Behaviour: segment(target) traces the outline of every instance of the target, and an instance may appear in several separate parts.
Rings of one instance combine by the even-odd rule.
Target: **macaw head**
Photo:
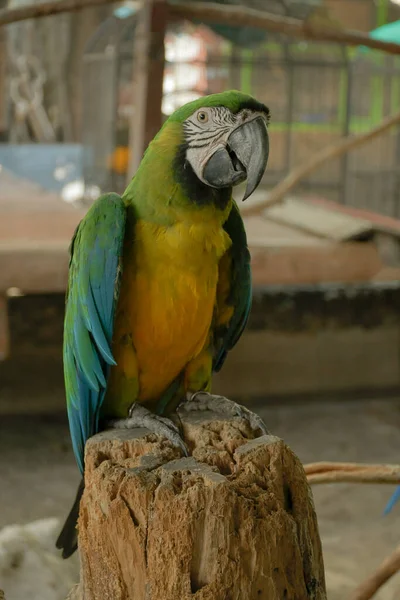
[[[246,188],[243,200],[247,199],[259,185],[267,164],[269,152],[269,141],[267,129],[270,109],[250,96],[234,90],[207,96],[185,105],[171,115],[162,129],[180,124],[181,130],[181,141],[176,162],[180,176],[184,178],[192,188],[196,181],[215,189],[227,189],[247,180]]]

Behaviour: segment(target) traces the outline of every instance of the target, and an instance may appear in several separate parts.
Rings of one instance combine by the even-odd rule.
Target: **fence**
[[[400,107],[400,58],[362,49],[350,50],[337,45],[305,42],[294,43],[270,36],[267,42],[255,48],[241,48],[220,37],[205,26],[184,23],[171,25],[167,32],[163,112],[167,116],[177,106],[192,98],[234,87],[254,95],[270,107],[272,116],[271,129],[271,158],[264,182],[265,187],[271,187],[281,180],[288,171],[306,157],[345,135],[368,130],[386,116]],[[99,184],[104,189],[122,189],[125,184],[123,151],[127,148],[129,122],[133,109],[133,44],[135,15],[123,20],[113,17],[108,20],[88,46],[85,56],[85,88],[84,99],[85,113],[83,137],[86,150],[85,177],[88,182]],[[396,128],[365,147],[326,165],[301,184],[296,192],[322,196],[333,200],[400,217],[400,185],[397,165],[400,155],[400,131]],[[113,154],[118,147],[119,164],[112,166]]]

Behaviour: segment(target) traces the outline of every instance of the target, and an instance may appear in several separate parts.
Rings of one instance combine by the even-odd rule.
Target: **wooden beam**
[[[0,294],[5,292],[10,288],[16,288],[25,294],[32,293],[65,292],[67,283],[69,257],[67,244],[59,243],[44,244],[40,247],[26,247],[0,246],[0,263],[2,267],[0,271]]]
[[[80,11],[87,8],[119,2],[121,0],[50,0],[45,2],[26,4],[16,7],[0,10],[0,26],[31,19],[35,19],[53,15]]]
[[[234,597],[238,600],[265,600],[272,598],[326,599],[323,562],[318,526],[310,489],[300,461],[280,438],[270,435],[256,438],[246,422],[239,418],[230,419],[204,410],[201,414],[180,413],[184,436],[192,456],[182,458],[180,450],[144,429],[106,431],[88,439],[85,451],[85,490],[81,501],[78,527],[81,564],[81,583],[68,598],[91,600],[143,600],[148,597],[165,600],[197,598],[224,600]]]
[[[372,48],[395,54],[400,54],[400,44],[387,42],[371,38],[367,34],[338,27],[333,22],[329,23],[322,19],[308,19],[303,21],[298,19],[274,14],[242,6],[223,5],[215,3],[193,2],[189,4],[185,2],[177,2],[170,6],[170,15],[176,19],[198,20],[207,23],[219,24],[242,27],[246,26],[301,39],[338,43],[351,46],[363,45]]]
[[[277,15],[262,11],[239,6],[220,5],[216,3],[194,2],[190,4],[186,2],[177,2],[169,6],[169,14],[170,18],[178,19],[197,20],[207,23],[225,24],[232,26],[249,26],[263,30],[282,34],[300,39],[333,42],[351,46],[364,46],[393,54],[400,54],[400,44],[374,39],[363,33],[339,28],[325,22],[311,19],[306,21]],[[118,2],[118,0],[51,0],[46,2],[13,8],[0,11],[0,26],[29,19],[81,10],[85,8]]]
[[[162,105],[165,52],[164,41],[168,16],[168,6],[166,0],[148,0],[143,5],[138,17],[138,23],[135,30],[134,41],[133,79],[134,91],[134,112],[132,117],[130,133],[130,154],[128,180],[132,177],[136,171],[145,150],[160,128],[162,123],[161,105]]]

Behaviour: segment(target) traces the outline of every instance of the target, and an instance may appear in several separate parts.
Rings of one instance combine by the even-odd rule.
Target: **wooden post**
[[[165,59],[164,39],[166,30],[168,9],[166,0],[145,0],[138,16],[138,23],[135,30],[134,47],[133,79],[134,89],[134,102],[130,133],[130,156],[128,176],[128,181],[137,170],[144,152],[148,145],[160,128],[162,123],[161,104],[162,106],[164,65]]]
[[[254,437],[246,422],[238,418],[228,420],[210,412],[182,415],[183,434],[192,455],[185,459],[177,448],[142,429],[104,432],[91,438],[86,445],[86,476],[79,521],[79,543],[81,558],[81,583],[70,594],[69,599],[80,600],[269,600],[326,600],[323,561],[316,517],[311,492],[301,463],[283,441],[273,436]]]
[[[9,327],[8,316],[7,297],[0,295],[0,361],[4,360],[8,357],[9,353]]]

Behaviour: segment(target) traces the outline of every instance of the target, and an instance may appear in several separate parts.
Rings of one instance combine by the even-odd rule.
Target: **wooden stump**
[[[238,418],[229,420],[208,412],[183,416],[184,437],[193,455],[185,459],[169,442],[160,439],[143,429],[104,432],[91,438],[86,445],[86,487],[81,504],[79,524],[79,543],[81,555],[81,584],[70,597],[79,600],[320,600],[326,599],[322,552],[312,495],[300,462],[283,441],[273,436],[264,436],[256,439],[246,423]]]

